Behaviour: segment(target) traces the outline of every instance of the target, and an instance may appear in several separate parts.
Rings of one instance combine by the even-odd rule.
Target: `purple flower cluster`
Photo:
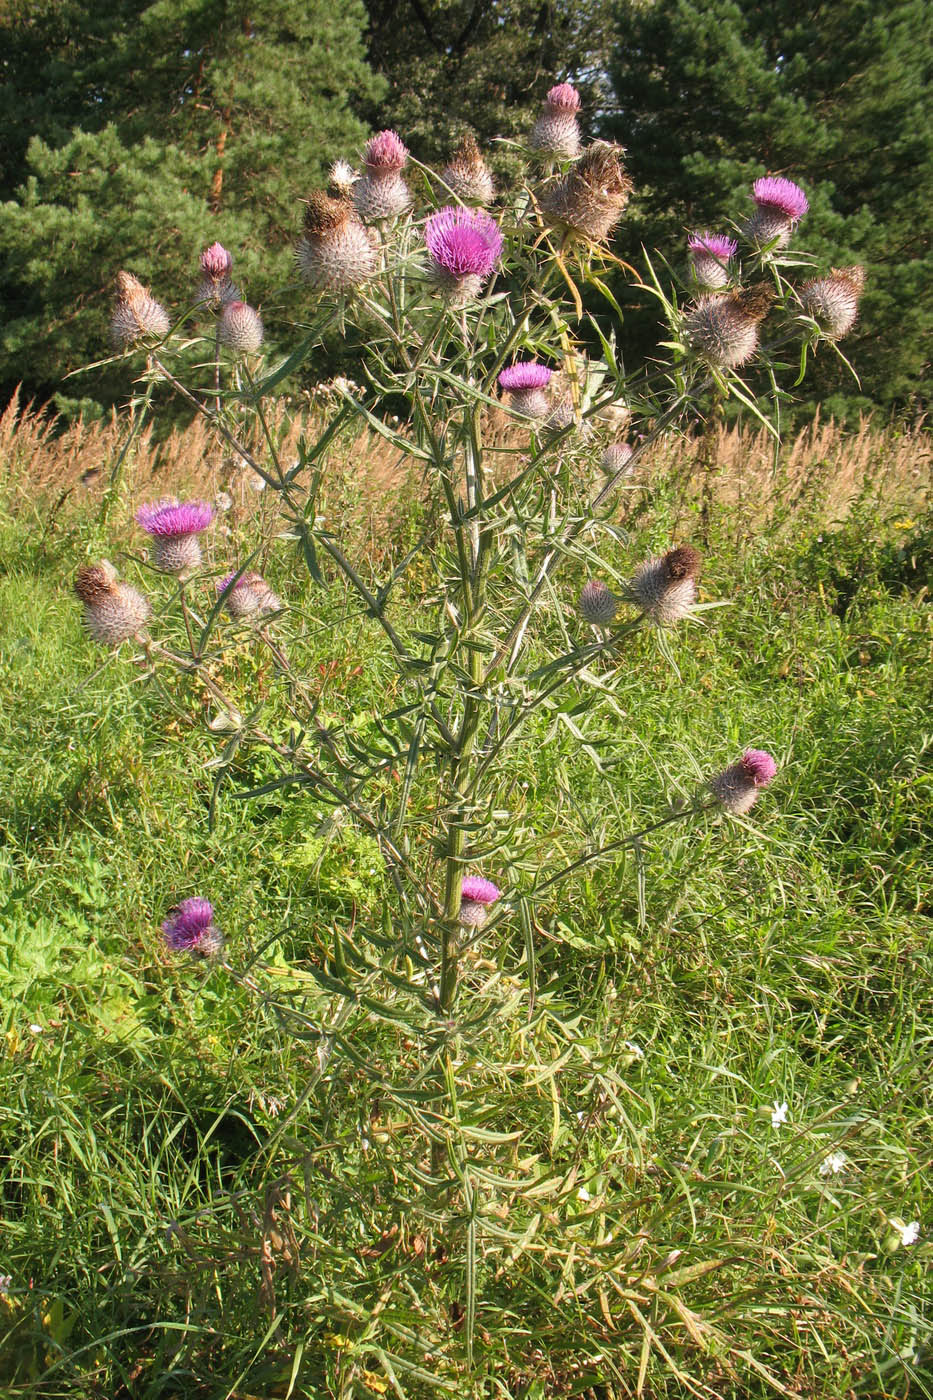
[[[136,522],[150,535],[158,537],[172,537],[199,533],[208,527],[214,516],[213,507],[206,501],[179,502],[170,498],[139,507],[136,513]]]
[[[190,952],[208,957],[216,955],[222,946],[222,934],[213,924],[214,912],[211,903],[206,899],[199,897],[191,897],[180,902],[163,922],[162,929],[168,948],[175,952]]]
[[[425,228],[425,241],[430,255],[439,270],[455,280],[474,275],[484,281],[489,276],[501,256],[503,241],[501,232],[494,218],[482,211],[447,205],[429,218]]]
[[[217,282],[228,278],[232,268],[232,256],[220,243],[216,241],[200,255],[200,267],[205,276]]]
[[[467,876],[462,880],[461,895],[461,904],[458,917],[461,926],[477,930],[483,927],[487,919],[490,906],[498,900],[501,892],[495,884],[481,877],[475,876]]]
[[[744,751],[741,762],[743,768],[756,787],[764,787],[774,778],[777,772],[777,764],[773,757],[766,751],[754,749]]]
[[[808,212],[809,206],[807,197],[802,189],[794,182],[783,177],[773,177],[768,176],[757,179],[753,186],[753,194],[756,204],[780,210],[792,223],[797,223]]]
[[[570,83],[561,83],[552,87],[547,93],[546,102],[547,106],[557,111],[572,113],[579,112],[581,105],[580,95]]]
[[[535,361],[519,361],[499,372],[498,383],[503,390],[512,393],[545,388],[548,384],[553,372],[549,368]]]

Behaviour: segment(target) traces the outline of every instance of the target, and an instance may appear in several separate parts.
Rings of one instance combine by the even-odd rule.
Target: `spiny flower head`
[[[152,561],[155,567],[164,573],[179,575],[200,566],[202,558],[198,535],[209,526],[214,516],[213,507],[205,501],[180,502],[168,499],[141,506],[136,513],[136,522],[153,538]]]
[[[443,181],[455,197],[468,204],[487,205],[495,196],[495,184],[475,138],[467,132],[461,139],[442,175]]]
[[[350,202],[344,196],[336,198],[317,190],[308,197],[304,219],[304,235],[297,246],[296,257],[301,275],[319,290],[337,292],[349,291],[363,284],[375,272],[377,264],[376,251],[371,235],[359,220]]]
[[[463,879],[461,890],[461,903],[458,916],[460,924],[468,928],[478,929],[483,927],[488,917],[489,908],[500,896],[500,890],[492,882],[476,876],[468,876]]]
[[[550,411],[546,388],[552,376],[552,370],[535,361],[519,361],[501,371],[498,377],[499,386],[510,395],[510,407],[524,417],[537,418],[545,417]]]
[[[143,337],[162,338],[168,333],[170,326],[168,315],[160,303],[152,298],[147,288],[128,272],[120,271],[116,278],[116,294],[110,327],[112,344],[117,348],[127,348]]]
[[[397,172],[402,170],[407,162],[409,151],[399,136],[391,130],[383,130],[372,137],[365,147],[363,159],[365,165],[370,172]]]
[[[851,330],[857,318],[859,302],[865,283],[865,269],[861,264],[839,269],[832,267],[830,275],[808,281],[801,290],[801,298],[805,311],[818,322],[825,337],[831,340],[839,339]]]
[[[127,584],[119,582],[116,570],[110,562],[105,560],[95,564],[82,567],[75,577],[74,590],[84,606],[84,622],[93,639],[105,645],[116,646],[141,632],[151,613],[151,608],[146,598]]]
[[[184,951],[208,957],[216,956],[222,946],[222,934],[213,924],[214,914],[212,904],[206,898],[192,897],[182,901],[170,911],[169,916],[163,921],[162,928],[166,943],[170,950],[177,952]]]
[[[786,246],[796,225],[809,209],[808,200],[803,190],[793,182],[783,177],[763,177],[755,181],[752,192],[757,206],[744,231],[746,236],[760,247],[775,245],[778,249]]]
[[[747,362],[758,348],[758,325],[765,317],[774,299],[774,290],[764,282],[728,294],[703,296],[686,313],[684,325],[687,338],[694,347],[710,364],[722,368],[735,368]]]
[[[211,279],[218,282],[229,277],[232,267],[233,257],[219,242],[215,242],[202,252],[199,259],[202,272]]]
[[[233,300],[224,306],[219,323],[219,336],[222,343],[237,354],[245,354],[254,353],[260,349],[263,341],[263,325],[258,312],[242,300]]]
[[[610,623],[616,615],[619,601],[604,582],[597,580],[590,580],[585,585],[579,597],[579,611],[586,621],[595,625],[604,625]]]
[[[633,454],[634,450],[630,444],[624,441],[617,441],[606,445],[601,456],[601,465],[606,474],[616,474],[624,468]]]
[[[544,155],[561,159],[572,159],[579,155],[581,147],[581,139],[577,116],[581,104],[579,95],[570,83],[562,83],[551,88],[531,133],[530,146]]]
[[[727,236],[708,232],[691,234],[688,240],[688,250],[693,271],[697,281],[700,285],[711,288],[718,288],[727,285],[729,278],[729,270],[727,265],[737,250],[737,243]]]
[[[555,184],[542,200],[542,208],[550,223],[559,225],[592,241],[599,241],[606,238],[626,207],[633,185],[622,163],[620,147],[604,142],[595,142],[579,159],[565,176]]]
[[[748,812],[757,800],[760,790],[771,782],[778,769],[773,757],[764,750],[746,750],[739,762],[729,766],[711,780],[708,786],[725,811],[732,815],[743,815]]]
[[[235,574],[231,574],[217,581],[215,586],[218,595],[226,593],[224,603],[231,616],[237,619],[258,614],[262,615],[279,611],[282,605],[280,600],[260,573],[248,572],[243,574],[237,579]]]
[[[649,620],[660,626],[670,625],[687,616],[695,604],[697,595],[696,583],[702,563],[702,555],[689,544],[670,549],[662,557],[649,560],[637,570],[629,587],[629,596],[644,612]]]
[[[502,234],[494,218],[484,212],[457,206],[447,206],[430,217],[425,227],[425,241],[437,275],[448,294],[461,303],[477,293],[500,259],[503,243]]]

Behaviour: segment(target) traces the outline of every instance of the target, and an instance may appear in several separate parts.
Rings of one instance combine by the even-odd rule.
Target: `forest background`
[[[789,0],[455,0],[350,0],[336,7],[323,0],[120,0],[0,0],[0,404],[22,383],[26,396],[69,417],[97,417],[126,393],[122,373],[103,368],[65,380],[66,373],[103,357],[114,274],[126,266],[171,304],[191,299],[200,248],[217,238],[236,253],[238,281],[267,316],[274,350],[287,352],[301,303],[288,291],[304,196],[323,182],[332,159],[357,154],[371,128],[395,127],[420,161],[439,161],[464,129],[475,132],[502,181],[508,179],[514,151],[550,83],[568,77],[583,92],[586,135],[623,142],[636,195],[613,247],[618,257],[638,263],[642,244],[681,263],[685,229],[707,228],[761,173],[785,174],[804,185],[811,203],[806,242],[819,258],[867,265],[868,285],[858,326],[845,347],[861,378],[857,384],[835,357],[822,357],[795,412],[803,418],[816,403],[843,420],[864,412],[917,419],[926,408],[931,326],[933,147],[929,81],[933,43],[923,0],[835,0],[803,10]],[[656,313],[619,279],[626,368],[637,369],[657,343]],[[335,342],[311,366],[312,377],[353,371]]]

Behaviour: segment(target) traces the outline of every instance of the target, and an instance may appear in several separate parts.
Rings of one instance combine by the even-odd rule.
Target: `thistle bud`
[[[148,290],[131,274],[121,270],[116,277],[116,295],[111,322],[111,341],[115,348],[126,348],[143,338],[160,339],[166,335],[171,327],[165,308],[151,297]]]
[[[545,155],[562,159],[574,159],[580,154],[581,138],[577,117],[581,104],[580,95],[570,83],[562,83],[550,88],[542,110],[535,123],[530,138],[531,147]]]
[[[703,558],[693,546],[680,546],[669,551],[659,558],[649,560],[639,568],[633,578],[628,591],[631,601],[641,608],[649,620],[660,626],[670,625],[687,616],[696,603],[697,593],[696,584]]]
[[[236,574],[231,574],[217,581],[216,588],[218,595],[226,593],[224,604],[230,616],[238,620],[248,617],[260,616],[279,611],[282,606],[281,601],[261,575],[254,572],[243,573],[235,583]]]
[[[760,248],[773,245],[778,249],[786,246],[798,222],[807,213],[809,206],[805,193],[797,184],[783,177],[763,177],[755,181],[752,192],[757,207],[744,228],[745,237]]]
[[[364,174],[353,186],[352,197],[358,216],[368,222],[396,217],[407,211],[411,203],[411,195],[402,173],[408,158],[408,150],[395,132],[385,130],[372,137],[366,146],[363,159]]]
[[[322,192],[315,192],[308,198],[304,221],[304,235],[297,246],[296,257],[301,276],[320,291],[345,292],[358,287],[372,276],[377,266],[376,252],[371,234],[358,219],[349,200],[345,198],[333,198]]]
[[[75,577],[74,590],[84,606],[84,621],[88,631],[94,640],[106,645],[115,646],[140,633],[151,615],[151,608],[144,596],[128,585],[118,581],[116,570],[108,561],[101,561],[97,564],[81,568]]]
[[[746,751],[740,761],[728,767],[710,781],[709,788],[725,810],[732,815],[743,815],[748,812],[757,800],[760,790],[769,784],[777,772],[777,766],[772,756],[765,751],[752,749]]]
[[[774,298],[774,290],[766,284],[762,283],[729,294],[703,296],[687,312],[684,325],[687,338],[697,351],[712,365],[722,368],[736,368],[749,360],[758,348],[758,326],[767,314]]]
[[[580,158],[569,171],[541,200],[542,209],[548,222],[595,242],[606,238],[626,207],[633,185],[621,162],[621,148],[604,142],[595,142]]]
[[[713,289],[720,289],[728,285],[730,278],[729,262],[737,250],[737,243],[727,236],[705,232],[691,235],[688,241],[688,250],[691,266],[695,280],[702,287]]]
[[[857,318],[860,297],[865,285],[865,268],[859,265],[839,269],[833,268],[829,276],[811,280],[801,289],[801,298],[805,311],[817,321],[825,337],[830,340],[840,339],[851,330]]]
[[[601,457],[601,466],[608,475],[614,476],[623,471],[633,454],[633,448],[629,443],[622,441],[616,441],[606,446]]]
[[[230,276],[233,260],[231,255],[218,241],[201,253],[199,261],[202,275],[197,294],[198,301],[207,303],[212,310],[218,310],[224,305],[238,298],[239,292],[232,282]]]
[[[485,162],[475,139],[469,133],[463,136],[442,175],[442,179],[453,195],[465,204],[488,205],[496,194],[493,178]]]
[[[219,323],[219,337],[221,342],[237,355],[243,355],[254,353],[260,349],[263,341],[263,328],[261,318],[256,310],[242,301],[234,300],[224,306]]]
[[[584,587],[579,597],[579,611],[585,620],[594,625],[606,625],[612,622],[618,610],[619,601],[604,582],[597,580],[589,580]]]

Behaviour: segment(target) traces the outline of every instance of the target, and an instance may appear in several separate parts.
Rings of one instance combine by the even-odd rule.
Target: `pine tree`
[[[895,0],[883,8],[864,0],[838,0],[804,11],[790,0],[764,5],[757,0],[621,0],[617,7],[618,42],[610,69],[619,111],[604,128],[625,143],[638,196],[619,251],[635,254],[641,243],[662,248],[672,261],[682,263],[685,231],[720,226],[725,215],[744,216],[751,180],[764,172],[789,176],[804,185],[812,204],[800,240],[827,263],[865,263],[869,277],[859,322],[842,347],[859,371],[861,392],[836,359],[822,351],[816,378],[822,396],[836,411],[876,405],[889,409],[916,407],[928,372],[929,351],[925,348],[933,318],[929,289],[931,283],[930,210],[933,205],[933,144],[928,77],[933,40],[922,0]],[[655,330],[636,314],[625,326],[629,345],[648,344]]]
[[[7,14],[8,52],[21,59],[4,103],[13,135],[3,177],[17,186],[0,210],[0,301],[5,305],[0,344],[0,388],[8,390],[25,374],[30,391],[44,397],[53,391],[67,370],[105,355],[110,286],[118,268],[128,267],[170,305],[191,298],[200,249],[217,238],[235,254],[235,276],[255,302],[265,302],[291,281],[291,245],[300,225],[299,200],[323,181],[332,158],[357,152],[367,132],[354,109],[377,98],[382,86],[366,66],[362,37],[366,14],[360,0],[334,8],[324,0],[216,0],[123,0],[115,6],[93,6],[86,0],[49,1],[35,16]],[[17,160],[26,124],[35,116],[37,131]],[[106,397],[106,381],[97,379],[96,390]]]

